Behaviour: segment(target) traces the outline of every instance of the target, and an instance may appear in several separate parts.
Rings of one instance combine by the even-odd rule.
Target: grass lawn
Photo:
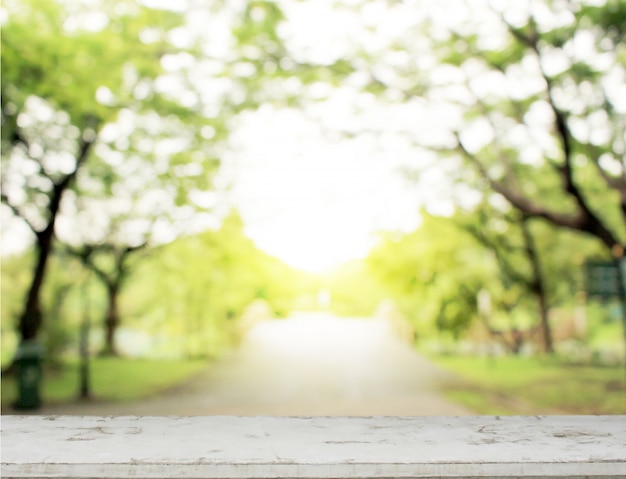
[[[206,361],[194,360],[166,361],[125,359],[119,358],[94,358],[91,364],[91,375],[92,389],[94,398],[101,400],[107,400],[126,401],[148,396],[173,387],[179,384],[201,370],[207,365]],[[77,364],[69,364],[60,371],[49,371],[45,373],[42,385],[42,399],[47,403],[71,402],[77,399],[79,380]],[[16,377],[2,377],[2,392],[1,397],[3,410],[16,399]]]
[[[501,357],[490,359],[482,357],[448,356],[433,356],[430,358],[444,368],[454,373],[459,379],[446,385],[445,394],[451,399],[466,405],[480,414],[498,415],[521,414],[626,414],[626,400],[625,373],[623,367],[582,366],[565,364],[553,358],[533,358]]]

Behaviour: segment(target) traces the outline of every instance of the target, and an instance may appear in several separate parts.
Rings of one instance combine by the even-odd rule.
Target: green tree
[[[480,34],[472,36],[453,33],[453,37],[464,45],[466,60],[451,60],[465,75],[463,82],[471,98],[465,111],[469,126],[455,131],[457,149],[491,190],[501,196],[525,218],[537,218],[554,226],[581,233],[599,241],[618,266],[623,259],[626,239],[626,178],[624,137],[626,129],[624,120],[623,85],[616,78],[623,75],[626,56],[623,39],[626,8],[621,1],[609,1],[600,6],[583,2],[538,2],[514,17],[505,11],[493,11],[502,25],[504,48],[499,51],[481,46]],[[478,85],[491,76],[509,88],[504,95],[495,88],[488,91]],[[512,91],[511,86],[514,76],[525,80],[518,91]],[[480,142],[471,137],[481,130],[488,133]]]
[[[545,348],[549,351],[547,287],[541,273],[537,244],[542,242],[532,234],[532,218],[596,238],[618,262],[623,256],[626,228],[624,209],[626,194],[626,170],[624,166],[624,108],[619,87],[613,79],[622,72],[626,51],[623,44],[625,10],[623,2],[610,1],[601,6],[580,2],[537,2],[514,13],[492,9],[493,22],[500,27],[500,44],[496,47],[485,47],[485,35],[469,22],[450,31],[450,37],[463,51],[463,55],[455,55],[449,44],[436,47],[443,61],[457,69],[459,86],[465,89],[466,96],[463,106],[465,122],[454,131],[457,149],[478,174],[482,185],[504,198],[522,220],[521,231],[532,278],[527,285],[538,298]],[[511,88],[517,80],[520,89]],[[559,281],[554,275],[549,280]]]
[[[204,357],[218,355],[237,340],[248,326],[243,320],[248,307],[255,301],[265,301],[268,305],[268,314],[288,311],[297,292],[297,279],[295,274],[278,260],[260,251],[244,233],[242,220],[237,213],[230,213],[218,228],[209,229],[200,233],[180,237],[168,244],[150,248],[149,253],[136,272],[136,280],[125,289],[121,303],[124,307],[128,318],[157,333],[167,334],[169,338],[182,337],[185,355]]]
[[[369,266],[391,298],[396,301],[401,311],[412,323],[417,335],[425,336],[435,331],[448,333],[458,340],[477,315],[476,299],[478,292],[494,279],[494,267],[487,253],[472,242],[472,238],[448,219],[435,217],[425,214],[423,223],[412,234],[390,235],[367,257]]]
[[[25,341],[35,338],[42,322],[40,296],[61,208],[67,200],[67,192],[92,155],[96,143],[105,125],[116,120],[124,109],[160,111],[172,109],[176,104],[155,90],[154,84],[161,71],[160,57],[173,47],[168,41],[168,32],[180,24],[182,18],[172,12],[143,7],[133,2],[120,1],[92,7],[51,1],[28,2],[9,2],[5,7],[7,18],[3,26],[2,47],[2,202],[30,227],[35,237],[36,259],[31,282],[19,323],[21,338]],[[146,32],[150,32],[155,40],[146,42]]]
[[[427,96],[439,95],[462,113],[462,121],[450,123],[450,143],[478,173],[482,185],[506,199],[510,205],[528,217],[543,219],[558,227],[570,229],[595,237],[617,257],[622,257],[626,235],[626,169],[624,165],[624,123],[623,83],[616,79],[623,76],[626,51],[623,40],[625,30],[626,6],[621,0],[610,0],[601,5],[584,1],[568,2],[538,1],[510,10],[493,7],[485,9],[484,16],[461,16],[463,20],[445,29],[444,40],[432,44],[439,66],[447,71],[446,80],[438,84],[426,81]],[[430,32],[442,27],[433,25]]]
[[[494,253],[501,275],[506,277],[506,283],[517,283],[531,295],[535,297],[537,302],[540,321],[537,326],[541,332],[543,352],[554,353],[554,348],[549,317],[549,298],[546,274],[540,251],[528,217],[513,213],[505,214],[499,213],[497,209],[483,203],[474,214],[478,221],[462,220],[461,226],[483,245]],[[495,330],[487,323],[490,333]],[[519,351],[521,344],[514,349]],[[521,340],[522,336],[518,334],[517,337]]]
[[[478,202],[498,201],[505,213],[523,218],[535,234],[525,237],[543,250],[544,239],[536,236],[555,232],[546,225],[596,239],[617,262],[623,257],[626,240],[626,169],[624,136],[626,131],[623,79],[626,50],[624,41],[626,6],[622,0],[609,0],[601,4],[584,0],[568,2],[541,0],[523,3],[458,1],[454,3],[455,15],[446,14],[447,3],[415,6],[392,4],[380,8],[380,22],[402,10],[412,11],[420,21],[401,25],[374,48],[367,42],[351,63],[359,75],[363,95],[374,94],[381,104],[396,104],[413,114],[414,124],[382,125],[372,131],[406,137],[415,145],[415,179],[428,178],[427,167],[447,170],[453,184],[449,195],[459,209],[471,210]],[[535,274],[534,289],[538,291],[550,285],[540,287]],[[348,128],[351,135],[359,128]]]
[[[41,292],[41,304],[42,312],[48,320],[41,327],[39,339],[46,349],[45,362],[49,367],[57,368],[62,366],[64,356],[76,341],[76,330],[80,317],[77,297],[80,293],[76,278],[84,277],[85,271],[80,262],[72,258],[64,257],[56,251],[50,258],[50,269]],[[23,306],[24,293],[28,290],[31,278],[30,271],[34,262],[34,251],[30,250],[24,252],[2,257],[2,336],[3,368],[11,365],[11,359],[19,342],[19,332],[15,323]],[[92,302],[98,308],[102,303],[98,300]]]
[[[124,285],[129,279],[131,271],[129,263],[137,253],[146,248],[147,242],[134,246],[127,246],[123,247],[115,243],[101,243],[96,246],[84,244],[80,249],[67,248],[69,252],[81,261],[84,266],[93,272],[104,286],[106,291],[106,311],[102,322],[104,329],[104,346],[101,352],[102,356],[114,356],[118,355],[115,339],[116,332],[121,323],[121,316],[119,304],[119,296]]]
[[[58,229],[58,217],[89,216],[94,208],[115,223],[125,216],[109,206],[124,198],[122,209],[133,209],[137,203],[160,203],[158,220],[178,214],[179,224],[168,229],[169,240],[199,221],[193,210],[207,209],[194,200],[213,188],[211,180],[224,150],[233,115],[268,101],[288,103],[301,99],[300,88],[286,96],[283,86],[296,75],[300,86],[328,76],[329,68],[282,60],[290,55],[277,31],[284,18],[279,6],[271,2],[252,1],[239,6],[220,3],[209,6],[190,5],[189,13],[147,7],[128,0],[82,5],[60,0],[32,1],[6,3],[2,43],[2,203],[29,225],[35,236],[38,258],[20,322],[21,336],[26,340],[35,336],[42,320],[39,297],[55,234],[63,234],[63,240],[76,246],[83,242],[93,248],[105,234],[106,226],[73,221],[74,234],[67,233],[68,225]],[[138,241],[127,236],[118,240],[116,247],[123,250]],[[91,206],[78,205],[77,198],[91,198]]]

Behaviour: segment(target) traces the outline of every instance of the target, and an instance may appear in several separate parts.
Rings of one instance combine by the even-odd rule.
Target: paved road
[[[419,415],[459,415],[472,414],[469,410],[445,400],[438,392],[438,387],[447,374],[417,354],[395,337],[386,321],[378,319],[342,319],[326,314],[298,314],[289,319],[262,322],[255,326],[241,346],[180,388],[146,400],[124,404],[81,404],[70,407],[46,407],[39,413],[48,414],[146,415]]]

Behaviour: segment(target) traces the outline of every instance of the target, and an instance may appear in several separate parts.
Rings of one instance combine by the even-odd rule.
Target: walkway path
[[[420,356],[394,336],[387,322],[377,319],[342,319],[326,314],[298,314],[287,320],[276,320],[259,323],[250,333],[240,348],[227,355],[185,385],[153,398],[130,403],[93,403],[42,408],[41,414],[117,415],[395,415],[459,415],[472,414],[469,410],[445,400],[437,390],[447,374]]]

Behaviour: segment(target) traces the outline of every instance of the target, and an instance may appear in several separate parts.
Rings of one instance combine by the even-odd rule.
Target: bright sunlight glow
[[[375,139],[364,137],[348,140],[331,141],[324,137],[318,126],[305,118],[302,113],[292,110],[277,111],[270,108],[263,108],[257,112],[246,116],[233,141],[236,169],[234,181],[234,201],[241,213],[247,226],[247,233],[262,249],[295,267],[311,271],[326,270],[348,260],[364,257],[375,243],[377,230],[409,230],[417,226],[419,219],[416,189],[396,170],[384,151],[377,152]],[[396,161],[402,159],[402,148],[396,150]]]

